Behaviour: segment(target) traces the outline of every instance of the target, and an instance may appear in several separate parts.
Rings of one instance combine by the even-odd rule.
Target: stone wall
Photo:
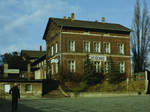
[[[22,98],[27,97],[25,98],[32,97],[40,97],[42,94],[42,82],[15,82],[16,83],[17,83],[20,90],[20,93]],[[13,87],[14,82],[5,82],[0,82],[0,89],[4,91],[5,91],[6,95],[9,96],[9,93],[8,92],[11,87]]]

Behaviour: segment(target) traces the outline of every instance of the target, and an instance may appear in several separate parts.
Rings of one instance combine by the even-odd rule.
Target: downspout
[[[61,26],[60,31],[60,72],[58,73],[62,73],[62,30],[63,26]]]

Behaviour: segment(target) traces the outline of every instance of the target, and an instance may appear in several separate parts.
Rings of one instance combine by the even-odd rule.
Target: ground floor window
[[[73,60],[69,60],[68,63],[69,72],[75,72],[76,67],[75,66],[75,61]]]
[[[109,62],[105,62],[104,65],[104,73],[109,73],[111,69],[111,63]]]
[[[101,62],[100,61],[96,61],[94,62],[95,70],[98,74],[99,73],[101,72]]]
[[[8,84],[4,84],[3,87],[4,88],[4,92],[9,93],[10,87],[10,85]]]
[[[25,90],[27,93],[31,93],[32,91],[32,85],[30,84],[26,84],[25,86]]]
[[[119,62],[119,69],[120,73],[125,73],[125,63],[123,62]]]

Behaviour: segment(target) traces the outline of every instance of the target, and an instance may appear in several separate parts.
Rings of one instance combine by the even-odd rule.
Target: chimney
[[[101,21],[102,19],[102,23],[105,23],[105,17],[102,17]]]
[[[40,46],[40,50],[42,53],[42,46]]]
[[[71,13],[71,20],[74,20],[75,14],[73,13]]]
[[[95,20],[95,22],[98,22],[98,20]]]
[[[64,16],[64,19],[66,19],[66,16]]]

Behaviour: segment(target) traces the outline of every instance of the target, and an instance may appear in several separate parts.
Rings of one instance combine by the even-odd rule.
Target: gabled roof
[[[40,51],[26,50],[21,50],[21,56],[28,56],[30,58],[38,58],[44,55],[45,53],[46,55],[46,51]]]
[[[33,66],[37,64],[46,59],[46,54],[43,55],[35,60],[31,65]]]
[[[49,18],[49,21],[46,28],[45,33],[43,37],[44,40],[46,35],[46,34],[48,31],[48,27],[52,21],[53,22],[56,23],[57,27],[58,26],[73,28],[79,28],[93,30],[101,30],[114,31],[118,31],[130,33],[131,31],[130,29],[119,24],[105,23],[95,21],[91,21],[75,20],[68,19],[54,18]]]

